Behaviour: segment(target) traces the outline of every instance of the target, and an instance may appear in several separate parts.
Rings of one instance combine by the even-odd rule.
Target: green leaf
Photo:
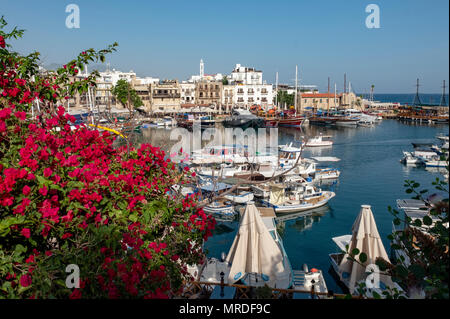
[[[359,256],[359,259],[361,263],[365,263],[367,260],[367,255],[363,252],[361,252]]]
[[[358,248],[354,248],[351,253],[351,254],[355,256],[359,254],[360,252]]]
[[[423,224],[428,226],[432,225],[433,221],[432,220],[429,216],[424,216],[423,220]]]

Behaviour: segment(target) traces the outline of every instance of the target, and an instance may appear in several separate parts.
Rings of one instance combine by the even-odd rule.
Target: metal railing
[[[208,299],[215,287],[218,286],[222,288],[227,287],[232,287],[236,288],[235,294],[233,299],[255,299],[255,292],[258,287],[248,286],[240,284],[230,284],[214,282],[208,282],[194,281],[189,283],[185,283],[183,292],[178,297],[182,298],[199,299]],[[283,289],[267,287],[271,290],[271,295],[270,299],[293,299],[294,293],[305,294],[309,294],[312,299],[342,299],[351,297],[351,299],[363,299],[363,296],[357,296],[342,294],[336,294],[331,291],[327,292],[316,292],[313,285],[311,290]]]

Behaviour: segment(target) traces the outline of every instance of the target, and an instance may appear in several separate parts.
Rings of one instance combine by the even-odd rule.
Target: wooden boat
[[[301,127],[302,124],[305,118],[301,116],[295,116],[293,117],[280,117],[278,120],[278,126],[283,127]]]

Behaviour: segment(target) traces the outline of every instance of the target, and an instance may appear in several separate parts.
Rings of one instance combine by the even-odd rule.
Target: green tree
[[[229,84],[227,76],[223,76],[222,81],[223,85],[228,85]]]
[[[121,104],[125,107],[129,109],[131,114],[133,108],[137,108],[143,105],[143,103],[141,99],[137,93],[132,87],[128,81],[121,79],[116,84],[112,89],[112,93]]]

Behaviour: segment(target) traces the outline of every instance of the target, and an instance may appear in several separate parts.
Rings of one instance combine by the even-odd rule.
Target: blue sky
[[[294,84],[295,67],[298,63],[301,83],[318,85],[320,91],[326,91],[328,77],[342,90],[344,72],[356,92],[365,94],[374,83],[376,93],[414,93],[416,77],[421,79],[421,93],[440,93],[442,82],[449,79],[449,0],[389,0],[381,1],[344,0],[290,1],[240,0],[141,1],[135,0],[122,1],[90,0],[52,1],[0,0],[0,15],[4,15],[10,26],[18,26],[27,30],[23,39],[13,43],[15,50],[25,53],[35,50],[41,52],[44,64],[63,63],[69,60],[78,52],[91,47],[100,49],[116,41],[120,44],[118,50],[108,58],[112,68],[128,71],[132,69],[142,76],[185,79],[198,72],[200,59],[205,60],[205,73],[230,73],[236,63],[263,70],[265,80],[274,83],[277,70],[281,82]],[[381,29],[366,29],[366,5],[376,3],[380,7]],[[64,24],[67,16],[65,9],[72,2],[80,7],[80,29],[67,29]]]

